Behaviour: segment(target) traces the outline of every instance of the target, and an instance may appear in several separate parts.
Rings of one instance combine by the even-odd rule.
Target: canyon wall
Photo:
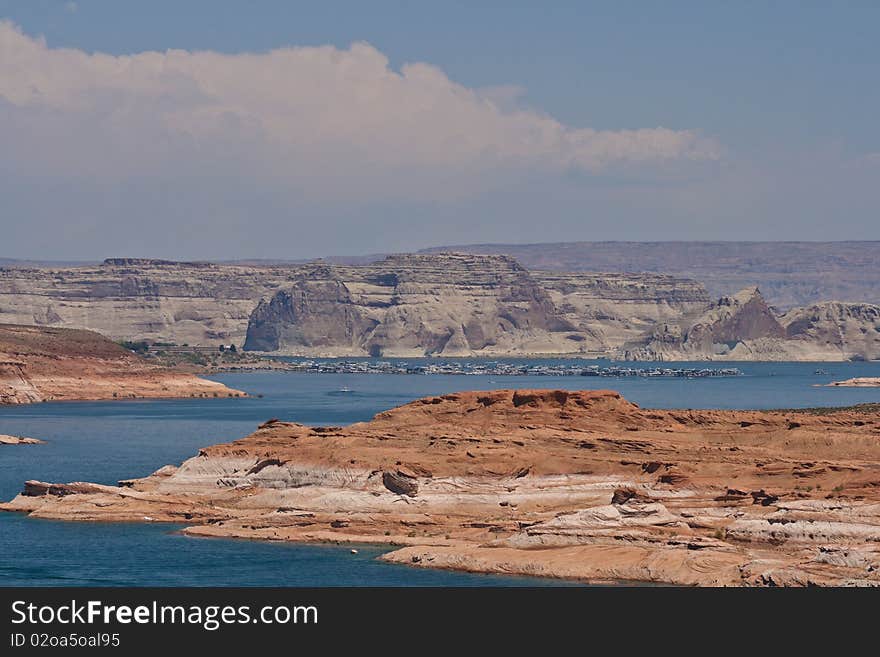
[[[657,273],[630,274],[528,270],[509,255],[437,254],[400,254],[365,264],[317,263],[289,265],[256,265],[176,262],[141,259],[110,259],[100,265],[48,268],[0,267],[0,322],[94,330],[112,339],[211,347],[232,343],[252,351],[282,355],[404,357],[578,355],[588,357],[670,360],[836,360],[880,358],[880,307],[868,303],[825,301],[781,311],[770,305],[755,286],[713,301],[703,285],[693,280]]]
[[[324,265],[303,269],[292,284],[261,302],[251,317],[244,349],[313,356],[369,355],[376,356],[465,356],[470,355],[605,354],[645,331],[660,319],[697,313],[709,300],[704,289],[695,282],[658,275],[574,274],[529,271],[507,256],[473,256],[457,254],[391,256],[379,262],[361,266]]]
[[[253,266],[207,263],[185,263],[143,259],[109,259],[100,265],[54,268],[0,268],[0,322],[90,329],[116,340],[139,340],[205,346],[233,343],[255,350],[308,355],[442,355],[561,353],[604,354],[644,331],[659,319],[695,312],[709,300],[699,283],[661,275],[579,274],[529,272],[509,257],[441,254],[390,256],[378,262],[360,266],[327,264]]]
[[[109,259],[101,265],[57,268],[0,268],[0,322],[89,329],[115,340],[146,340],[194,345],[215,345],[243,342],[249,316],[261,297],[288,282],[288,268],[234,266],[203,263],[182,263],[143,259]]]
[[[658,323],[645,338],[632,342],[621,349],[622,356],[629,360],[666,360],[671,361],[692,360],[831,361],[880,359],[880,307],[869,304],[827,302],[791,310],[781,315],[769,307],[758,288],[747,288],[734,295],[725,297],[710,305],[697,318],[683,318]]]

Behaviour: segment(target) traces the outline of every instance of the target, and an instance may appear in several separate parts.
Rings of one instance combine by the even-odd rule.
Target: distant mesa
[[[101,265],[53,268],[0,268],[0,321],[25,325],[93,330],[112,339],[205,349],[233,344],[255,352],[312,357],[518,357],[569,356],[646,360],[870,360],[880,358],[880,307],[866,302],[814,301],[804,306],[778,308],[767,301],[763,284],[713,298],[702,284],[691,278],[661,273],[619,273],[639,261],[622,259],[616,272],[562,271],[556,266],[594,252],[576,243],[569,249],[550,249],[541,260],[523,246],[522,253],[547,269],[527,268],[511,255],[444,252],[394,255],[355,264],[332,260],[295,264],[198,263],[142,258],[109,258]],[[634,253],[647,253],[645,265],[661,262],[657,247],[630,245]],[[693,246],[704,266],[710,254],[723,255],[711,242]],[[625,248],[619,244],[596,244],[593,248],[605,258]],[[755,249],[768,258],[761,248],[731,245],[734,254]],[[860,264],[860,246],[848,257]],[[775,298],[782,288],[768,280]],[[723,260],[736,269],[739,259]]]
[[[437,254],[429,256],[399,256],[359,268],[323,265],[299,277],[291,286],[260,302],[250,319],[244,349],[309,356],[474,356],[572,354],[609,356],[631,360],[864,360],[880,358],[880,308],[867,304],[824,303],[780,313],[769,306],[756,285],[710,303],[704,289],[691,281],[645,275],[635,276],[530,272],[508,257]]]
[[[192,261],[185,262],[161,259],[141,258],[107,258],[101,263],[105,266],[110,267],[213,267],[213,263],[208,262]]]
[[[806,361],[870,360],[880,358],[880,307],[867,304],[846,304],[831,302],[795,309],[780,314],[769,307],[757,287],[751,287],[729,297],[723,297],[694,319],[662,324],[655,328],[646,344],[625,348],[626,357],[636,360],[681,360],[709,358],[733,360]]]
[[[586,326],[580,326],[555,307],[548,289],[511,258],[500,256],[467,256],[448,254],[435,256],[399,255],[363,267],[317,266],[297,277],[293,284],[261,302],[251,316],[244,348],[249,350],[276,351],[314,355],[427,356],[460,356],[478,354],[532,352],[562,353],[604,349],[601,339]]]
[[[729,296],[746,287],[758,285],[771,305],[783,310],[833,299],[848,302],[880,303],[880,241],[799,242],[795,241],[673,241],[639,242],[628,241],[570,242],[560,243],[516,244],[485,244],[437,247],[424,252],[454,251],[464,253],[509,255],[529,269],[564,271],[617,272],[653,272],[694,279],[704,285],[713,298]]]

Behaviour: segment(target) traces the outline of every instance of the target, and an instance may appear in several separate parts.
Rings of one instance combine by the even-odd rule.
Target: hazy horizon
[[[455,252],[456,249],[475,250],[482,247],[498,249],[508,247],[515,249],[539,247],[615,244],[647,245],[674,245],[678,244],[701,245],[723,244],[738,245],[771,245],[775,244],[810,245],[880,244],[880,240],[662,240],[646,241],[624,240],[604,240],[598,241],[580,240],[567,242],[488,242],[468,244],[443,244],[405,251],[390,251],[382,253],[325,253],[303,258],[241,257],[218,257],[196,258],[192,257],[166,258],[146,253],[125,254],[109,253],[96,258],[49,259],[35,257],[14,257],[0,253],[0,263],[27,263],[76,266],[82,264],[97,264],[109,259],[128,259],[167,260],[181,262],[212,262],[217,263],[258,262],[301,263],[324,259],[332,260],[337,259],[380,259],[390,255],[413,253],[428,253],[442,251]]]

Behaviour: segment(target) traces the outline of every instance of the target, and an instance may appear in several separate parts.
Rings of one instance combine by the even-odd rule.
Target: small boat
[[[336,390],[328,392],[327,394],[335,396],[340,395],[345,395],[355,393],[352,389],[346,386],[342,386]]]

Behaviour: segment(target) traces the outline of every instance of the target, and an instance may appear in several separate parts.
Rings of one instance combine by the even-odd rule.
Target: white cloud
[[[719,159],[720,145],[694,131],[659,128],[607,131],[570,127],[546,115],[516,106],[517,88],[471,89],[453,82],[436,66],[417,62],[393,71],[384,55],[369,44],[357,42],[344,51],[331,46],[283,48],[259,54],[173,51],[118,56],[49,47],[43,39],[27,36],[9,22],[0,22],[0,142],[0,170],[8,167],[26,175],[117,178],[152,176],[221,175],[271,181],[308,197],[437,198],[460,195],[525,172],[549,176],[574,170],[589,174],[629,167]]]

